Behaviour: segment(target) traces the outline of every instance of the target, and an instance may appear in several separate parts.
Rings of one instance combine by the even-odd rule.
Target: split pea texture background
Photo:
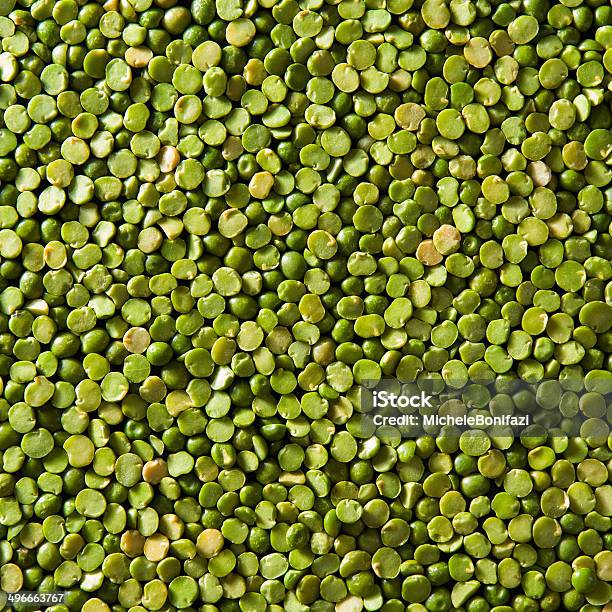
[[[611,284],[612,10],[607,0],[193,0],[0,0],[0,606],[12,592],[63,592],[66,598],[49,612],[191,611],[208,612],[515,612],[608,610],[612,594]],[[392,427],[373,429],[361,418],[361,395],[383,378],[455,388],[459,398],[444,408],[452,413],[533,413],[534,425],[519,437],[504,432],[445,430],[411,439]],[[11,604],[19,612],[42,609],[26,602]]]

